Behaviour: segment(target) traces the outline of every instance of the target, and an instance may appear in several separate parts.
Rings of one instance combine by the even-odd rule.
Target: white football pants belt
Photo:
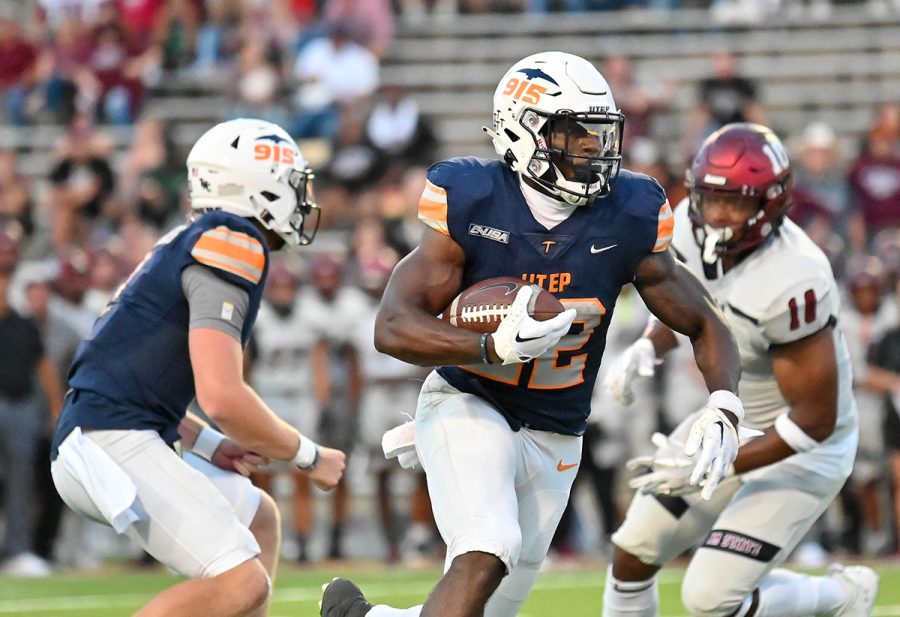
[[[382,440],[382,447],[384,455],[386,459],[397,458],[399,463],[403,468],[408,469],[420,465],[415,447],[415,433],[414,420],[410,420],[384,433]]]

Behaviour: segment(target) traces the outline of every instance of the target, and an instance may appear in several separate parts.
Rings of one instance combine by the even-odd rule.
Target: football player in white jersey
[[[743,442],[728,477],[705,502],[687,482],[691,466],[680,447],[692,418],[687,419],[668,436],[655,435],[656,455],[629,462],[645,471],[630,482],[637,490],[624,522],[612,537],[616,549],[604,589],[604,617],[654,617],[659,613],[655,575],[662,566],[691,547],[697,546],[682,583],[682,602],[692,615],[706,617],[786,617],[816,615],[864,617],[871,614],[879,577],[868,567],[834,565],[826,576],[810,576],[779,568],[838,492],[851,471],[858,439],[857,412],[853,396],[849,353],[837,324],[841,298],[827,259],[801,229],[786,217],[792,169],[782,144],[771,130],[756,124],[730,124],[711,135],[701,147],[688,174],[689,198],[677,210],[673,250],[701,279],[728,318],[741,352],[742,375],[738,392],[746,410],[745,426],[763,431],[761,436]],[[678,343],[671,330],[652,320],[644,335],[614,362],[604,384],[615,397],[627,399],[634,376],[651,374],[654,362]]]
[[[264,295],[253,333],[251,384],[280,418],[311,439],[318,439],[319,406],[314,395],[314,374],[311,358],[313,348],[316,344],[318,327],[308,313],[309,293],[303,288],[299,264],[282,259],[273,263],[267,278]],[[308,562],[308,542],[313,523],[312,490],[308,477],[294,466],[284,466],[276,462],[270,469],[253,474],[252,479],[255,485],[271,494],[274,472],[286,471],[290,473],[293,486],[291,502],[292,527],[297,545],[297,561]]]

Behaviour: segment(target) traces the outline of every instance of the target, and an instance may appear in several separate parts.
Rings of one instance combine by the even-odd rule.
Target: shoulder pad
[[[790,342],[807,336],[826,326],[839,309],[840,297],[828,261],[805,236],[796,239],[789,233],[787,237],[778,236],[772,244],[764,248],[756,261],[741,274],[740,284],[731,299],[733,307],[757,320],[769,340],[774,344]]]
[[[255,285],[260,282],[265,266],[266,255],[261,242],[249,234],[233,230],[225,225],[218,225],[202,232],[192,246],[190,253],[197,262],[218,271],[223,272]]]
[[[421,221],[433,229],[445,235],[449,235],[448,218],[448,210],[457,211],[466,204],[488,195],[493,189],[495,178],[505,170],[506,166],[501,161],[472,157],[460,157],[436,163],[428,169],[425,188],[419,202],[418,216]]]

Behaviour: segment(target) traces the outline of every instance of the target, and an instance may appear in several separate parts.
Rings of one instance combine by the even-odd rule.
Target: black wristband
[[[488,339],[491,333],[483,333],[480,339],[480,345],[482,361],[485,364],[493,364],[490,358],[489,354],[488,343]]]

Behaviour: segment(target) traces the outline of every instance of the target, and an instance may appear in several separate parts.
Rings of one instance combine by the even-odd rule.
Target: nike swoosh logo
[[[516,342],[526,342],[536,340],[542,337],[539,336],[537,337],[521,338],[519,334],[517,334],[515,338]]]
[[[591,246],[590,251],[592,254],[596,254],[601,253],[610,249],[615,248],[618,244],[614,244],[612,245],[600,248],[597,248],[593,245]]]
[[[557,466],[557,471],[562,472],[571,469],[577,466],[578,464],[579,463],[568,464],[564,464],[562,460],[563,459],[560,459]]]
[[[485,287],[478,290],[474,293],[479,293],[498,288],[505,288],[506,290],[505,295],[509,295],[516,291],[519,286],[514,283],[497,283]]]

